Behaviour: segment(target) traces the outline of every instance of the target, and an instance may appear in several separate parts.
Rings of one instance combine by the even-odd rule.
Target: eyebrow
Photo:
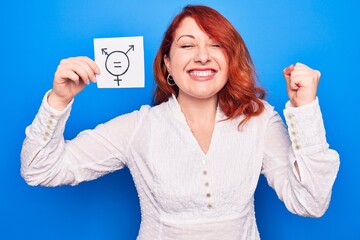
[[[179,37],[176,41],[177,42],[178,41],[183,37],[188,37],[194,39],[196,38],[192,35],[183,35]]]

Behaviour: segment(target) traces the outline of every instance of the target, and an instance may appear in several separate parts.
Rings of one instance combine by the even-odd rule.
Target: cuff
[[[40,134],[43,141],[46,143],[52,138],[56,135],[63,134],[64,128],[65,128],[65,124],[70,114],[71,108],[73,103],[73,99],[64,110],[60,111],[53,108],[49,105],[47,100],[49,94],[51,90],[49,90],[45,95],[42,100],[42,104],[36,117],[33,124],[36,130],[37,134]]]
[[[324,150],[328,148],[325,135],[325,130],[324,126],[321,112],[318,97],[311,103],[303,106],[297,107],[293,107],[289,100],[286,104],[284,112],[285,119],[287,124],[290,137],[292,143],[292,147],[295,154],[310,154],[319,152]]]
[[[74,101],[74,99],[71,100],[71,101],[64,110],[61,111],[57,110],[49,105],[47,100],[49,95],[52,90],[48,90],[42,100],[42,105],[45,109],[46,111],[55,116],[61,116],[65,114],[69,111],[70,111],[72,105]]]

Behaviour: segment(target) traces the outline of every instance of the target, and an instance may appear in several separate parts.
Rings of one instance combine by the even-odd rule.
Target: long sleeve
[[[284,125],[279,115],[273,110],[269,121],[265,138],[265,147],[262,172],[264,173],[270,186],[274,188],[278,196],[285,204],[288,210],[296,214],[306,216],[319,217],[323,215],[328,207],[330,201],[332,189],[339,167],[339,157],[336,151],[330,149],[326,139],[324,126],[318,100],[317,98],[313,103],[303,106],[295,108],[288,103],[284,113],[288,129]],[[294,164],[298,165],[299,175]]]
[[[77,137],[70,141],[64,140],[63,134],[66,122],[70,114],[72,103],[63,111],[57,111],[49,106],[47,102],[47,93],[39,110],[31,125],[26,128],[26,137],[23,144],[21,155],[21,174],[28,184],[33,185],[55,186],[60,185],[75,185],[83,181],[88,181],[122,168],[125,166],[127,159],[127,153],[131,140],[131,136],[136,130],[137,124],[139,120],[139,113],[138,111],[115,118],[104,124],[100,124],[94,129],[81,132]]]

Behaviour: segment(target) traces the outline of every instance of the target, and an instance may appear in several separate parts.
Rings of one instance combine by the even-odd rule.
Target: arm
[[[285,117],[289,127],[287,130],[279,115],[274,111],[271,112],[265,137],[265,147],[263,163],[263,172],[270,186],[274,188],[278,196],[285,204],[288,210],[296,214],[307,216],[319,217],[323,215],[328,207],[331,195],[332,187],[336,177],[339,166],[339,157],[336,151],[330,149],[325,136],[325,131],[319,105],[317,99],[314,102],[297,108],[289,107],[284,111]],[[291,133],[289,138],[288,130]]]
[[[138,120],[138,113],[136,112],[119,117],[107,123],[97,126],[94,130],[81,132],[73,141],[65,141],[63,135],[65,124],[69,115],[74,96],[84,89],[85,86],[91,82],[96,82],[95,74],[99,74],[99,70],[94,61],[86,57],[76,57],[67,59],[61,61],[54,76],[53,87],[44,98],[39,111],[32,124],[26,130],[26,138],[23,144],[21,155],[21,173],[25,180],[31,185],[57,186],[58,185],[68,184],[75,185],[82,181],[94,179],[102,175],[116,170],[121,168],[125,165],[127,151],[132,133],[135,131]]]
[[[50,107],[47,102],[48,93],[44,98],[40,109],[33,122],[26,130],[26,138],[23,144],[21,156],[21,174],[28,184],[32,185],[55,186],[67,184],[75,185],[83,181],[95,179],[105,174],[121,168],[126,164],[128,148],[130,144],[132,135],[136,130],[139,119],[139,112],[135,112],[118,117],[104,124],[100,124],[93,130],[87,130],[82,132],[74,139],[70,141],[65,141],[63,135],[65,124],[70,112],[72,102],[62,111],[58,111]]]
[[[271,114],[265,138],[265,149],[263,167],[263,171],[269,183],[276,191],[280,199],[284,201],[286,206],[290,211],[301,215],[318,217],[324,214],[330,201],[331,191],[339,166],[339,157],[336,151],[330,149],[326,139],[324,126],[318,100],[316,97],[317,89],[320,77],[320,72],[312,69],[301,63],[297,63],[286,68],[283,72],[287,85],[287,90],[290,100],[284,112],[285,117],[289,128],[290,138],[286,129],[277,113],[273,111]]]

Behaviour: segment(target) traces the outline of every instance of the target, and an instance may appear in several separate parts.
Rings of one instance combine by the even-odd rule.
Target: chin
[[[207,99],[215,97],[217,97],[217,92],[198,92],[200,93],[193,94],[192,97],[200,99]]]
[[[179,92],[179,95],[183,95],[182,97],[188,98],[186,97],[188,97],[196,99],[208,99],[216,97],[219,91],[216,91],[216,89],[202,88],[198,88],[196,89],[188,89],[188,91],[181,91],[182,93]]]

